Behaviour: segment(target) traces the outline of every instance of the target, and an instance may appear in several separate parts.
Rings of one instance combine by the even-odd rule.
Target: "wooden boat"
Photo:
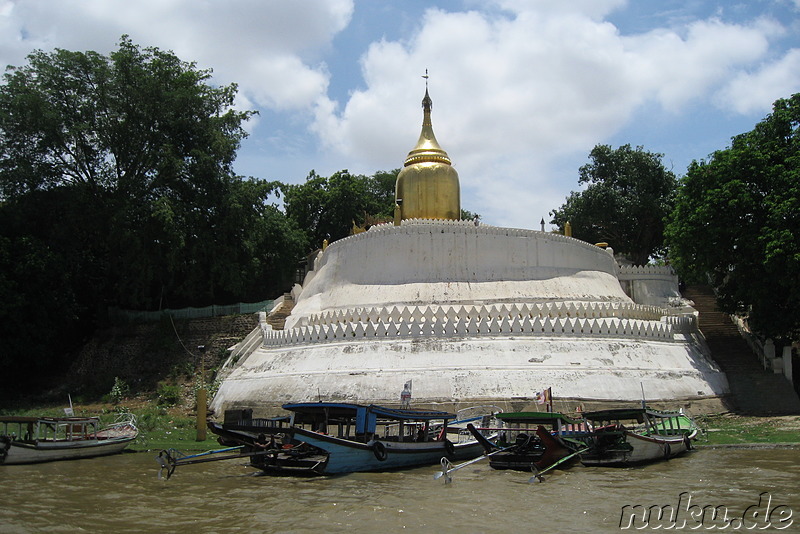
[[[487,454],[492,452],[489,463],[492,468],[500,470],[507,469],[537,472],[547,469],[559,462],[561,467],[568,467],[570,463],[561,461],[576,458],[578,452],[586,448],[583,438],[588,431],[585,423],[557,412],[512,412],[496,414],[496,418],[503,423],[503,427],[488,429],[471,429],[475,438],[482,443]],[[488,431],[498,431],[499,435],[495,443],[490,442],[481,436]]]
[[[439,411],[401,410],[376,406],[339,405],[320,409],[317,403],[287,405],[283,407],[293,412],[294,439],[328,452],[329,458],[325,471],[329,474],[346,472],[386,470],[438,463],[443,456],[456,461],[474,458],[481,454],[482,446],[471,435],[468,430],[447,426],[457,415]],[[324,429],[336,425],[336,435],[324,433]],[[309,429],[308,424],[323,429],[323,433]],[[305,426],[298,426],[300,420]]]
[[[580,455],[582,463],[587,466],[625,466],[665,460],[675,457],[692,448],[691,443],[696,437],[698,430],[693,421],[681,412],[668,412],[642,408],[604,410],[584,413],[584,417],[592,426],[592,432],[585,438],[589,449]]]
[[[102,427],[98,417],[30,417],[4,416],[0,417],[0,465],[23,464],[93,457],[119,453],[137,437],[138,432],[132,415],[125,413],[125,417],[106,427]]]
[[[482,447],[466,429],[451,428],[449,424],[457,416],[448,412],[390,408],[374,405],[326,402],[285,404],[283,408],[292,413],[288,418],[252,419],[243,418],[236,421],[228,415],[222,424],[209,422],[210,430],[219,435],[219,442],[229,448],[208,454],[181,456],[174,451],[161,451],[159,462],[169,477],[176,466],[232,458],[248,458],[251,465],[271,475],[328,475],[354,472],[391,470],[438,463],[443,456],[456,460],[470,459],[481,455]]]

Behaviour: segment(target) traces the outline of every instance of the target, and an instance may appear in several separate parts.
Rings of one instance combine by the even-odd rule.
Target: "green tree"
[[[166,301],[174,305],[235,290],[237,282],[213,276],[208,262],[197,261],[201,253],[221,259],[221,251],[208,250],[224,243],[216,239],[219,209],[231,185],[231,167],[244,132],[241,125],[252,113],[232,110],[236,86],[213,87],[207,83],[212,73],[180,60],[172,53],[153,48],[142,49],[123,36],[118,49],[106,57],[95,52],[37,51],[28,56],[28,65],[20,68],[8,67],[0,94],[0,197],[14,202],[22,195],[67,188],[68,203],[52,211],[53,225],[41,227],[42,238],[67,251],[79,250],[81,254],[74,272],[83,271],[88,295],[79,299],[97,304],[104,301],[127,307],[154,308]]]
[[[379,171],[367,179],[368,187],[368,193],[370,197],[371,204],[367,211],[374,217],[385,220],[393,220],[397,177],[400,171],[400,168],[389,171]]]
[[[730,147],[713,153],[707,161],[693,162],[682,181],[675,208],[666,232],[671,262],[681,276],[690,281],[710,282],[716,291],[720,309],[728,313],[746,315],[752,328],[765,336],[797,340],[800,329],[800,229],[800,93],[774,102],[773,111],[751,131],[734,137]]]
[[[607,242],[618,252],[627,255],[634,264],[646,264],[652,255],[663,253],[663,234],[665,217],[671,212],[677,187],[677,178],[662,163],[663,155],[646,151],[640,146],[634,149],[628,144],[613,150],[609,145],[596,145],[590,154],[591,162],[579,168],[579,184],[589,184],[584,191],[571,193],[563,206],[551,212],[551,223],[563,230],[566,222],[570,222],[574,237],[590,242]]]
[[[109,307],[152,309],[268,298],[289,287],[297,259],[307,248],[304,234],[271,202],[279,184],[237,177],[232,172],[232,163],[245,132],[242,125],[253,113],[233,109],[236,85],[210,86],[211,72],[180,60],[172,52],[138,47],[125,36],[111,55],[63,50],[32,52],[25,67],[8,67],[0,93],[0,298],[0,335],[4,342],[0,366],[1,377],[35,376],[40,370],[56,372],[68,363],[66,356],[89,335]]]
[[[305,231],[311,247],[315,248],[321,246],[323,240],[333,241],[349,236],[354,224],[361,227],[370,224],[376,220],[392,220],[394,208],[394,196],[396,177],[399,170],[381,171],[370,177],[352,174],[345,170],[339,171],[327,178],[318,175],[312,170],[304,183],[282,186],[286,214],[297,226]]]
[[[480,214],[472,212],[462,208],[461,211],[460,216],[461,220],[475,220],[480,221],[481,217]]]
[[[229,172],[241,139],[246,135],[240,124],[252,114],[231,109],[237,86],[213,87],[207,84],[212,71],[197,69],[193,63],[183,62],[172,53],[153,48],[142,49],[123,36],[118,49],[106,57],[94,52],[76,52],[58,49],[51,53],[36,51],[28,56],[29,64],[20,68],[8,67],[0,96],[0,124],[3,134],[0,140],[0,191],[5,196],[67,184],[85,184],[93,190],[117,191],[135,198],[155,199],[165,189],[184,189],[186,194]]]

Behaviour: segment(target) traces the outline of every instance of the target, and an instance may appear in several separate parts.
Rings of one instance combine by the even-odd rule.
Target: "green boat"
[[[625,408],[586,412],[583,416],[592,428],[592,432],[584,437],[589,449],[580,455],[582,463],[587,466],[625,466],[648,463],[673,458],[684,453],[692,448],[692,441],[696,438],[698,431],[696,424],[682,412],[652,410],[647,408]]]

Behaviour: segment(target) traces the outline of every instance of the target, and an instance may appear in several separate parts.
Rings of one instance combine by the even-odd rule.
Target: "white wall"
[[[630,302],[617,281],[616,264],[611,256],[602,249],[578,240],[544,232],[473,225],[472,221],[404,221],[402,226],[382,225],[331,244],[317,261],[315,272],[308,277],[286,327],[314,313],[349,307],[458,303],[555,301],[568,300]]]

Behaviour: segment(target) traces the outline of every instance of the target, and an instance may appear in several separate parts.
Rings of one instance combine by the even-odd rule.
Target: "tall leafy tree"
[[[709,281],[717,292],[719,306],[723,311],[748,316],[751,327],[764,336],[796,340],[800,338],[800,184],[800,93],[774,103],[772,112],[751,131],[734,137],[730,147],[713,153],[707,161],[692,162],[682,182],[673,214],[666,233],[672,263],[681,275],[688,280]]]
[[[173,54],[154,48],[141,49],[124,36],[117,50],[106,57],[95,52],[76,52],[58,49],[50,53],[35,50],[28,58],[28,65],[18,68],[8,67],[0,96],[0,122],[3,134],[0,140],[0,190],[5,196],[67,184],[88,186],[93,190],[105,190],[153,200],[166,190],[187,194],[229,171],[241,139],[246,135],[240,124],[252,113],[232,110],[236,86],[213,87],[207,83],[212,73],[182,61]]]
[[[362,227],[378,220],[392,220],[394,208],[394,196],[396,177],[399,170],[381,171],[370,177],[362,175],[354,175],[345,170],[339,171],[328,177],[319,176],[312,170],[304,183],[283,186],[284,204],[287,216],[295,222],[297,226],[305,231],[311,247],[319,247],[324,240],[333,241],[348,236],[351,232],[354,224]]]
[[[641,146],[634,148],[627,144],[614,149],[607,145],[596,145],[589,155],[591,162],[579,168],[579,184],[588,184],[585,190],[571,193],[563,206],[551,212],[552,222],[563,230],[567,221],[571,224],[574,237],[590,242],[607,242],[618,252],[625,254],[636,264],[646,264],[650,257],[663,252],[663,231],[665,218],[671,211],[677,186],[677,177],[661,163],[664,155],[647,151]]]
[[[305,235],[270,202],[278,184],[234,176],[231,166],[245,132],[242,125],[252,113],[233,109],[236,85],[212,86],[211,73],[158,48],[141,48],[125,36],[110,55],[62,50],[33,52],[23,67],[8,67],[0,91],[0,295],[0,329],[5,350],[0,351],[0,378],[35,375],[38,370],[57,371],[56,359],[64,365],[68,353],[88,335],[110,306],[143,309],[200,305],[270,297],[288,287],[297,258],[306,250]]]
[[[368,179],[368,193],[370,197],[371,206],[368,209],[369,214],[378,219],[388,220],[392,220],[394,216],[394,212],[396,185],[397,177],[400,171],[400,168],[389,171],[378,171]]]
[[[55,210],[60,224],[42,228],[43,237],[54,246],[82,252],[74,271],[85,273],[86,300],[101,304],[103,300],[127,307],[154,308],[168,297],[173,305],[199,297],[200,301],[226,289],[224,280],[209,276],[209,263],[197,262],[197,252],[214,245],[213,219],[230,186],[231,167],[244,132],[242,124],[252,113],[233,110],[236,85],[217,87],[208,84],[211,72],[182,61],[172,53],[153,48],[142,49],[123,36],[118,48],[107,57],[94,52],[52,51],[31,53],[26,66],[8,69],[0,93],[0,195],[12,203],[23,195],[66,188],[69,201]],[[190,288],[186,280],[198,280]]]

